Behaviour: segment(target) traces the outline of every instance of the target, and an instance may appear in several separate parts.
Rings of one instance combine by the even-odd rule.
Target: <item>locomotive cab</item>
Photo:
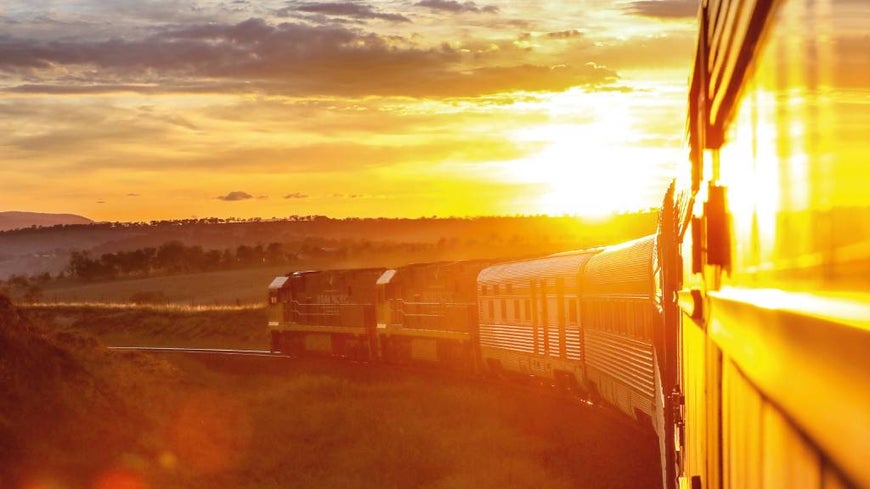
[[[279,341],[280,337],[279,328],[287,321],[288,307],[291,296],[290,290],[288,286],[289,276],[278,276],[273,279],[268,288],[267,317],[268,322],[267,325],[270,332],[271,348],[272,352],[279,351]]]

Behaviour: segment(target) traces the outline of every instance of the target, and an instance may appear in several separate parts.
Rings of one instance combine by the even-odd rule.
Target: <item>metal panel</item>
[[[710,336],[764,395],[783,409],[800,429],[841,465],[846,474],[859,483],[870,486],[870,465],[866,464],[867,436],[870,431],[870,358],[870,336],[867,332],[870,305],[845,299],[824,299],[806,294],[750,289],[727,288],[711,295]]]
[[[655,236],[651,235],[646,237],[608,248],[590,259],[586,267],[583,280],[583,297],[587,298],[597,296],[611,296],[628,297],[635,296],[652,298],[655,293],[655,285],[653,279],[653,256],[655,244]]]
[[[534,346],[533,330],[529,327],[494,324],[480,324],[480,346],[489,347],[517,351],[528,353],[535,353]]]
[[[651,344],[635,340],[619,335],[590,329],[585,331],[586,351],[586,363],[590,366],[596,368],[617,380],[636,390],[649,399],[653,398],[654,386],[653,353]]]

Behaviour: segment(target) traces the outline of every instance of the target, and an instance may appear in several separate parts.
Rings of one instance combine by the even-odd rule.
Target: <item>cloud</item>
[[[415,4],[415,5],[429,8],[435,10],[445,11],[459,13],[465,12],[482,13],[499,13],[499,8],[494,5],[479,6],[473,1],[460,2],[453,0],[423,0]]]
[[[227,201],[237,201],[246,200],[254,198],[253,195],[243,191],[232,191],[225,195],[216,197],[217,199]]]
[[[127,193],[126,196],[129,197],[138,197],[141,195],[137,193]]]
[[[545,33],[545,37],[552,39],[566,39],[579,37],[583,35],[583,33],[576,29],[567,30],[554,32]]]
[[[330,16],[347,17],[358,19],[375,19],[384,20],[392,22],[412,22],[409,18],[399,14],[384,13],[374,10],[371,6],[359,3],[343,2],[337,3],[321,2],[316,3],[308,3],[297,6],[291,6],[280,9],[275,13],[280,17],[289,16],[293,11],[298,12],[318,14]]]
[[[698,0],[646,0],[630,2],[624,7],[629,14],[641,16],[670,19],[689,18],[697,16],[699,3]]]
[[[292,192],[294,193],[290,193],[283,196],[284,199],[305,199],[309,197],[309,195],[304,193],[298,192]]]
[[[555,68],[542,64],[526,63],[509,53],[465,52],[445,44],[424,49],[401,37],[383,36],[337,26],[316,26],[288,23],[272,25],[261,19],[251,19],[235,24],[206,24],[167,28],[150,37],[138,40],[81,41],[47,42],[0,37],[0,71],[25,76],[29,83],[7,90],[34,93],[66,93],[128,90],[144,92],[217,92],[240,91],[298,96],[311,95],[341,95],[346,96],[389,95],[422,97],[471,96],[510,91],[547,91],[562,90],[578,85],[599,85],[615,79],[615,72],[587,69],[584,62]],[[173,120],[194,130],[194,126],[183,120]],[[98,80],[90,79],[96,71],[100,73]]]

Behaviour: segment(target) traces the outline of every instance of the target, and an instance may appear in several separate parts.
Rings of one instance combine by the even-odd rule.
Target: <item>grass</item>
[[[367,365],[310,360],[287,360],[278,365],[268,359],[238,359],[232,363],[198,358],[176,360],[191,380],[187,403],[194,404],[212,431],[202,434],[199,447],[214,447],[206,452],[177,446],[179,469],[156,480],[161,487],[390,488],[567,488],[656,487],[655,447],[651,440],[639,439],[635,430],[594,410],[547,399],[534,399],[508,388],[437,376],[426,376]]]
[[[265,329],[258,309],[186,311],[133,308],[31,308],[23,312],[0,300],[0,389],[0,487],[273,488],[569,488],[646,488],[659,486],[655,442],[599,410],[530,395],[528,391],[432,373],[416,373],[374,365],[311,359],[161,355],[107,351],[100,342],[139,340],[163,345],[189,341],[198,346],[213,340],[217,346],[252,345]]]
[[[95,304],[37,304],[24,307],[30,314],[58,330],[90,335],[111,346],[142,346],[269,349],[265,307],[247,306],[198,306],[168,305]]]
[[[229,305],[265,303],[267,287],[273,278],[288,272],[287,266],[231,270],[214,272],[87,283],[82,283],[69,280],[48,283],[42,293],[43,302],[80,303],[84,302],[101,303],[128,303],[136,294],[151,293],[162,296],[162,302],[185,305]]]

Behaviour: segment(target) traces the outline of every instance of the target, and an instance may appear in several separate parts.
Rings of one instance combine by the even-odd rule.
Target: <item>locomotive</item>
[[[619,245],[504,263],[462,262],[414,265],[392,270],[300,272],[275,279],[269,290],[269,320],[274,349],[289,352],[317,351],[339,356],[399,362],[421,362],[506,376],[533,376],[611,406],[656,432],[660,446],[663,487],[702,489],[769,487],[845,488],[870,487],[870,302],[870,197],[867,175],[870,68],[866,37],[870,6],[850,0],[701,0],[698,17],[699,33],[689,89],[687,128],[688,158],[663,197],[657,234]]]

